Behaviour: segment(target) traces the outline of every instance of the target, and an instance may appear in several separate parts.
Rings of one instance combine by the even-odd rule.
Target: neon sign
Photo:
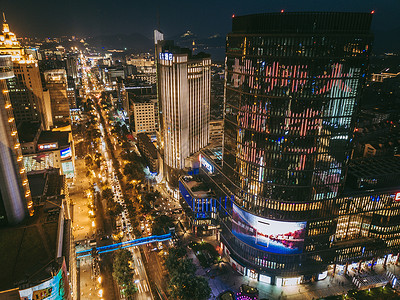
[[[58,147],[58,143],[56,142],[57,143],[52,143],[42,144],[38,145],[38,149],[41,150],[48,150],[57,149]]]
[[[206,169],[209,173],[213,173],[214,172],[214,168],[212,164],[211,164],[200,154],[199,156],[200,166],[202,166],[206,168]]]
[[[159,56],[160,60],[167,60],[172,61],[173,57],[173,54],[171,53],[160,53]]]
[[[397,192],[395,195],[395,201],[400,201],[400,192]]]
[[[60,150],[60,155],[61,159],[66,159],[71,157],[72,155],[71,149],[69,146],[68,148]]]

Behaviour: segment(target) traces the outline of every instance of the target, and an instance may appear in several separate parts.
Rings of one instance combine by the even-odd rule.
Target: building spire
[[[4,13],[3,11],[3,22],[6,23],[5,11]]]

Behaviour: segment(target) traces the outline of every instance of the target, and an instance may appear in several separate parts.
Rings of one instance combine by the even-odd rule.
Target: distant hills
[[[166,37],[167,39],[174,40],[178,46],[192,49],[194,48],[196,53],[201,52],[205,52],[211,54],[211,57],[213,60],[222,61],[224,60],[225,52],[225,37],[217,33],[207,37],[199,37],[194,33],[190,31],[186,31],[186,32],[176,36]]]
[[[153,40],[139,33],[134,33],[127,35],[128,34],[105,35],[88,38],[85,41],[92,47],[100,49],[118,49],[125,50],[125,47],[128,51],[137,52],[153,52],[154,50]],[[193,49],[197,52],[203,51],[210,54],[214,60],[224,61],[225,51],[225,34],[216,33],[207,37],[200,37],[189,30],[178,35],[172,36],[167,36],[166,39],[173,40],[178,46]],[[400,27],[394,29],[375,32],[375,38],[373,47],[373,51],[376,55],[385,52],[400,52]]]
[[[88,38],[84,41],[89,44],[89,46],[101,49],[119,49],[124,50],[125,48],[130,51],[145,52],[154,51],[154,45],[152,40],[143,35],[139,33],[133,33],[128,35],[124,34],[108,35],[104,35]]]

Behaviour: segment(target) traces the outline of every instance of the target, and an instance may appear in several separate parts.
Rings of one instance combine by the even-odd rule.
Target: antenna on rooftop
[[[6,23],[6,19],[4,11],[3,13],[3,19],[4,23]]]

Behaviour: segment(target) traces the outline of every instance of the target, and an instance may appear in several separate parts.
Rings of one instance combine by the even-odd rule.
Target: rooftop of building
[[[138,142],[143,144],[143,145],[149,152],[152,158],[157,159],[157,157],[158,157],[156,148],[146,133],[138,133],[137,136]]]
[[[0,291],[18,287],[22,288],[38,284],[44,280],[52,277],[52,272],[58,270],[60,266],[59,262],[56,258],[57,244],[57,236],[59,224],[59,217],[61,200],[53,199],[52,203],[48,202],[35,208],[35,215],[19,225],[14,227],[0,228],[0,264],[1,268],[0,277]]]
[[[18,134],[18,136],[20,143],[24,143],[33,142],[40,128],[41,124],[38,122],[28,122],[24,121],[19,124],[17,128]]]
[[[49,197],[53,197],[59,195],[61,195],[63,187],[64,181],[63,176],[60,175],[60,170],[56,168],[49,169],[29,172],[27,175],[31,192],[33,198],[42,196]]]
[[[350,33],[369,34],[373,13],[353,12],[278,12],[276,13],[267,13],[238,16],[234,16],[232,20],[232,33],[250,33],[259,34],[290,33],[299,34],[322,33],[326,34],[333,33]]]
[[[128,93],[130,101],[135,105],[139,104],[154,104],[158,101],[157,100],[153,95],[143,96],[138,96],[132,93]]]
[[[212,197],[213,193],[210,187],[205,183],[201,177],[194,175],[195,176],[191,176],[187,175],[189,176],[182,176],[181,180],[188,189],[186,190],[191,193],[193,197],[200,198],[205,198]]]
[[[341,196],[349,196],[360,195],[364,193],[377,192],[390,192],[397,191],[400,184],[400,156],[384,156],[376,157],[356,159],[350,161],[343,193]]]
[[[45,174],[41,172],[36,174],[36,172],[34,173],[28,173],[27,176],[29,182],[29,186],[31,191],[32,198],[38,197],[43,195],[46,182],[46,178]]]
[[[66,70],[64,69],[49,69],[51,70],[46,70],[44,71],[44,75],[54,75],[56,76],[61,75],[65,75],[66,77]]]
[[[204,52],[200,52],[196,54],[193,54],[192,50],[188,48],[180,47],[174,44],[174,41],[170,40],[164,40],[159,42],[159,43],[162,47],[162,51],[178,55],[183,54],[188,55],[188,58],[192,60],[198,60],[206,58],[210,58],[210,54]]]
[[[217,146],[210,144],[212,145],[210,145],[206,147],[201,150],[202,155],[204,154],[207,158],[212,160],[215,165],[221,166],[223,157],[222,154],[222,148],[221,146]]]
[[[350,174],[359,177],[372,178],[381,176],[386,175],[400,175],[400,156],[392,156],[388,157],[375,157],[359,159],[355,160],[351,160],[349,165],[348,174]]]
[[[66,147],[70,145],[70,132],[60,131],[42,131],[40,135],[37,143],[40,144],[53,143],[57,142],[59,148]]]

